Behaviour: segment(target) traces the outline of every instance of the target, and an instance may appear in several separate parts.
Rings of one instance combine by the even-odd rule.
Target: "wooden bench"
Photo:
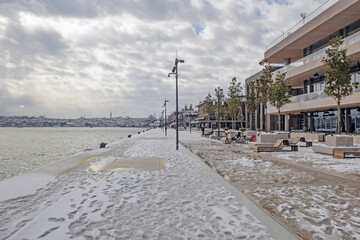
[[[254,152],[270,152],[283,151],[282,147],[281,146],[282,144],[286,145],[290,145],[288,144],[288,140],[280,139],[279,139],[271,146],[254,146]],[[296,145],[296,150],[293,151],[297,151],[297,147]]]
[[[333,156],[334,158],[343,159],[347,157],[360,157],[360,149],[356,150],[334,150],[333,152]]]
[[[297,138],[293,138],[292,141],[289,142],[290,141],[285,140],[283,141],[287,141],[287,143],[288,144],[284,143],[285,145],[289,145],[295,149],[294,151],[297,151],[297,146],[296,148],[295,146],[300,140],[300,142],[304,142],[306,143],[306,147],[310,147],[312,146],[312,142],[310,141],[305,141],[307,140],[303,137],[295,137]]]
[[[310,141],[308,141],[304,138],[306,137],[301,137],[300,140],[301,142],[305,142],[306,146],[307,147],[311,147],[312,146],[312,142]]]

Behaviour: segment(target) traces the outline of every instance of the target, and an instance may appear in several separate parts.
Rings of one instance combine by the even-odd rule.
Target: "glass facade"
[[[309,113],[305,113],[306,119],[306,127],[304,122],[299,125],[299,129],[305,129],[308,131],[315,131],[320,132],[335,133],[337,129],[337,125],[338,121],[337,118],[338,114],[336,110],[330,109],[332,110],[326,111],[315,112]],[[342,130],[351,133],[360,133],[360,107],[358,108],[346,109],[342,109]],[[295,118],[298,123],[298,119],[304,115],[299,115]]]

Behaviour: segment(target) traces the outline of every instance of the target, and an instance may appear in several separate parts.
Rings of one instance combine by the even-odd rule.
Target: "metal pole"
[[[191,112],[191,108],[190,111],[190,135],[191,133],[191,116],[192,118]]]
[[[180,149],[179,148],[178,143],[179,139],[178,124],[178,72],[177,67],[178,63],[178,59],[177,58],[175,62],[176,70],[176,150]]]
[[[175,74],[176,76],[176,150],[180,149],[179,148],[179,142],[178,123],[178,89],[178,62],[183,63],[186,61],[182,60],[178,60],[176,57],[175,61],[175,65],[171,73],[168,74],[168,76],[169,78],[171,74]]]
[[[218,97],[218,138],[220,138],[220,130],[219,132],[220,128],[220,100]]]
[[[166,116],[167,115],[166,106],[167,101],[166,99],[164,104],[165,106],[165,136],[167,136],[167,129]]]

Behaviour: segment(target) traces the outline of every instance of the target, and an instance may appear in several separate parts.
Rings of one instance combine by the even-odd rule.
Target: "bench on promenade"
[[[298,151],[297,145],[293,145],[289,144],[289,140],[279,139],[271,146],[254,146],[254,152],[269,152],[286,151],[281,147],[282,143],[284,145],[290,145],[291,149],[291,151]]]
[[[333,156],[334,158],[343,159],[347,157],[360,157],[360,149],[356,150],[334,150],[333,152]]]
[[[293,138],[291,141],[285,140],[284,139],[284,144],[287,145],[289,145],[291,147],[291,151],[298,151],[298,145],[297,147],[298,142],[304,142],[306,143],[306,147],[310,147],[312,146],[312,142],[310,141],[306,141],[305,137],[297,137]]]
[[[304,138],[306,137],[300,137],[300,142],[305,142],[306,146],[307,147],[311,147],[312,145],[312,141],[308,141]]]

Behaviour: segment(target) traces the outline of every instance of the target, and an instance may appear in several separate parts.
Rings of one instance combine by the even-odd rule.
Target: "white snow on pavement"
[[[86,167],[72,169],[57,176],[55,181],[48,182],[45,187],[37,189],[35,193],[17,198],[4,197],[0,205],[0,239],[67,239],[71,238],[84,239],[270,239],[267,229],[245,208],[238,201],[226,188],[209,177],[208,171],[194,156],[181,146],[179,151],[175,151],[173,131],[168,131],[169,137],[165,138],[161,130],[152,130],[133,138],[124,140],[112,145],[111,157],[159,157],[165,159],[165,171],[147,171],[115,172],[110,176],[90,170],[91,165],[99,169],[98,161],[108,162],[100,157],[92,158]]]

